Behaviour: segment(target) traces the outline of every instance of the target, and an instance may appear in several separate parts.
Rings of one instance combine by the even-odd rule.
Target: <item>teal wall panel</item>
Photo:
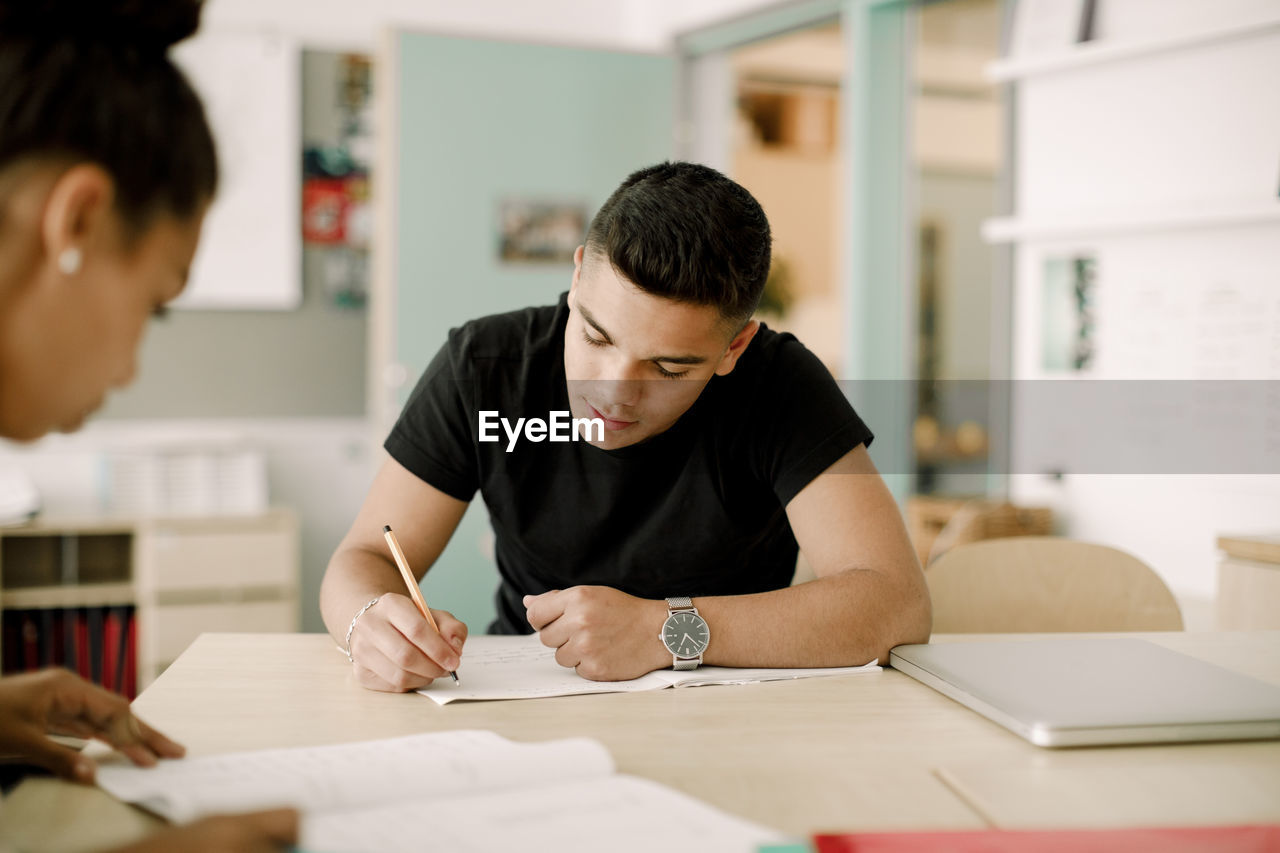
[[[899,503],[905,500],[913,487],[911,429],[915,406],[914,391],[905,381],[916,376],[912,355],[916,287],[908,257],[914,250],[915,214],[908,199],[910,74],[913,3],[902,0],[845,0],[844,28],[850,60],[844,85],[846,134],[851,146],[847,188],[850,202],[850,258],[847,291],[850,333],[845,348],[853,405],[873,418],[877,437],[870,454]]]

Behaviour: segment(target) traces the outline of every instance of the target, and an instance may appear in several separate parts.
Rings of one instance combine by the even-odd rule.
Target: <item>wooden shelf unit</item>
[[[210,631],[293,632],[299,630],[300,549],[298,520],[290,510],[274,509],[259,515],[239,516],[106,518],[41,518],[27,524],[0,529],[0,615],[27,610],[133,606],[136,623],[136,670],[139,690],[159,675],[200,633]]]
[[[113,606],[134,604],[136,595],[133,583],[122,582],[101,584],[74,584],[23,588],[3,591],[3,609],[9,609],[71,608],[97,606]]]
[[[1264,199],[1250,204],[1210,207],[1199,209],[1097,211],[1054,220],[1025,220],[1013,217],[990,218],[983,223],[982,234],[985,241],[992,244],[1065,240],[1097,239],[1109,236],[1184,230],[1221,228],[1259,224],[1280,223],[1280,200]]]

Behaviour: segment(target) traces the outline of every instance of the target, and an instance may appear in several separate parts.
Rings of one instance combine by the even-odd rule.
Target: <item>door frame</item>
[[[910,74],[916,7],[914,0],[788,0],[686,32],[675,37],[679,86],[678,152],[722,169],[728,165],[727,131],[715,132],[716,125],[731,124],[732,116],[714,116],[710,122],[699,119],[716,99],[731,105],[733,92],[723,89],[731,79],[726,72],[727,51],[757,41],[839,20],[849,58],[841,88],[842,128],[848,149],[848,169],[839,194],[849,230],[846,250],[839,264],[845,327],[843,388],[853,404],[871,420],[878,435],[873,455],[889,487],[901,503],[910,493],[914,477],[914,454],[910,438],[915,403],[913,390],[916,307],[914,280],[914,196],[910,191]]]

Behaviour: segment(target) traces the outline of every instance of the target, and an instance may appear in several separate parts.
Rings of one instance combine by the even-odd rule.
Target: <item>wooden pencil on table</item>
[[[388,544],[394,560],[408,588],[412,599],[419,610],[435,632],[443,638],[442,634],[428,607],[424,597],[421,592],[416,578],[408,566],[407,560],[390,526],[384,524],[384,537]],[[458,678],[455,671],[448,671],[454,682],[458,684]]]

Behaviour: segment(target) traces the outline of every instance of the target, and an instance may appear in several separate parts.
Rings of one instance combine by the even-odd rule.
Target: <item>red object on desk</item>
[[[816,853],[942,853],[1105,853],[1133,853],[1137,851],[1159,851],[1163,853],[1280,853],[1280,825],[1046,831],[1042,830],[998,830],[939,832],[868,833],[814,836]]]

